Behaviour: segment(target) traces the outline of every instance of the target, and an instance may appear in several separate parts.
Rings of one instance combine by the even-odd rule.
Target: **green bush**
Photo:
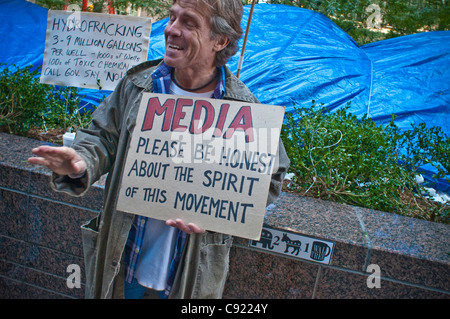
[[[424,125],[413,126],[412,130],[402,132],[392,121],[383,127],[365,116],[360,119],[348,112],[349,105],[334,112],[328,112],[324,107],[316,107],[314,100],[311,108],[297,109],[291,114],[287,114],[281,135],[291,164],[290,171],[295,175],[288,188],[305,195],[419,218],[447,223],[450,215],[449,206],[428,200],[420,194],[426,191],[423,186],[416,183],[415,179],[419,166],[428,163],[438,168],[437,177],[441,178],[449,174],[449,159],[450,139],[438,128],[427,129]]]
[[[69,87],[58,87],[39,83],[40,69],[33,70],[32,65],[19,70],[14,66],[12,67],[5,67],[0,73],[0,130],[6,132],[18,135],[25,135],[32,129],[38,129],[44,131],[55,129],[75,130],[81,127],[86,127],[90,121],[90,114],[86,113],[82,115],[78,111],[81,98],[78,94],[78,89]]]

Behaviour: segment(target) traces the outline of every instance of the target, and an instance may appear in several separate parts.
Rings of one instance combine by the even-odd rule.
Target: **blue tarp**
[[[397,115],[396,124],[403,129],[410,129],[412,123],[424,122],[428,127],[439,126],[450,137],[450,31],[428,32],[381,41],[359,47],[352,38],[324,15],[309,10],[283,5],[257,4],[254,10],[240,78],[263,104],[285,105],[288,113],[295,107],[310,107],[312,99],[332,110],[342,107],[351,101],[350,112],[360,117],[366,113],[377,123],[384,124],[390,120],[393,113]],[[47,10],[23,0],[0,0],[0,63],[13,64],[22,67],[31,64],[37,67],[42,64],[45,41]],[[168,20],[164,19],[153,24],[149,49],[148,59],[162,58],[164,51],[164,28]],[[85,95],[84,102],[98,105],[103,96],[110,92],[81,89],[80,94]],[[236,74],[240,51],[227,65]],[[437,188],[450,193],[450,185],[442,180]],[[245,31],[250,8],[246,5],[242,25]]]

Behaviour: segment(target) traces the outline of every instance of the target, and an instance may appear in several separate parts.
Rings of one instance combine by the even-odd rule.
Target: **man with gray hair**
[[[101,214],[82,227],[86,275],[86,298],[142,298],[150,294],[162,298],[221,298],[228,271],[228,260],[232,239],[230,235],[206,231],[194,224],[186,224],[180,219],[161,221],[116,210],[116,202],[129,141],[131,137],[143,92],[232,100],[254,103],[259,102],[243,83],[236,78],[224,64],[238,51],[238,40],[242,37],[241,21],[243,10],[241,0],[174,0],[165,32],[166,49],[163,60],[145,62],[129,70],[113,92],[95,111],[89,128],[78,131],[72,148],[42,146],[32,151],[36,156],[29,159],[31,163],[46,166],[53,171],[51,182],[53,189],[81,197],[97,179],[108,172],[105,189],[104,206]],[[281,142],[278,154],[278,169],[273,172],[267,204],[273,202],[279,194],[284,176],[290,163]]]

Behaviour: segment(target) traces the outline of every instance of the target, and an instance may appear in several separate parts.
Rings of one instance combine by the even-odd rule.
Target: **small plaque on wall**
[[[252,247],[268,251],[285,255],[296,258],[324,264],[330,264],[333,252],[334,246],[333,242],[323,240],[290,232],[264,227],[263,227],[259,241],[253,240],[249,241],[249,247]]]

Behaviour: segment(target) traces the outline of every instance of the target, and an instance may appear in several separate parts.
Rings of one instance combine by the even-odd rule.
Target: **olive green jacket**
[[[87,163],[87,173],[82,179],[72,180],[67,177],[53,174],[51,183],[54,190],[65,192],[75,196],[81,196],[103,175],[108,173],[105,188],[104,204],[102,212],[97,218],[82,226],[86,279],[86,298],[123,298],[123,272],[126,267],[123,265],[124,249],[133,220],[135,215],[115,210],[122,172],[129,143],[143,92],[151,92],[153,88],[151,75],[161,61],[147,61],[129,70],[117,86],[114,92],[105,99],[93,114],[92,123],[88,129],[82,129],[77,132],[73,147]],[[213,232],[190,235],[170,294],[169,298],[221,298],[228,271],[228,258],[232,240],[231,236]],[[244,84],[226,68],[226,90],[223,99],[259,103]],[[284,176],[290,163],[283,146],[280,142],[278,169],[273,175],[267,204],[273,202],[279,194]]]

